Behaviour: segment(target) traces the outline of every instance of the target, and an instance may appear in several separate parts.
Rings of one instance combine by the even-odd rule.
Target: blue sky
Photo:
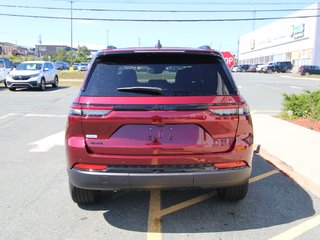
[[[92,49],[101,49],[107,45],[107,29],[109,44],[119,47],[138,47],[140,37],[140,47],[154,46],[159,38],[163,46],[176,47],[197,47],[201,45],[210,45],[214,48],[223,51],[237,52],[237,43],[239,36],[252,30],[254,21],[226,22],[164,23],[145,22],[120,22],[73,20],[73,46],[85,45]],[[216,0],[142,0],[74,0],[73,8],[121,9],[170,10],[227,10],[300,9],[310,5],[315,1],[296,0],[292,1],[286,0],[282,1],[278,0],[234,0],[230,1]],[[33,47],[38,43],[39,36],[41,33],[42,44],[52,44],[71,45],[70,20],[42,19],[0,16],[1,26],[0,42],[11,42],[22,46]],[[253,18],[253,12],[239,13],[147,13],[79,11],[73,10],[73,17],[96,18],[147,19],[207,19],[240,18]],[[7,14],[70,17],[70,10],[54,10],[15,8],[0,6],[0,14]],[[70,8],[70,1],[65,0],[1,0],[0,5],[55,7]],[[283,17],[293,12],[283,11],[285,12],[257,12],[255,17]],[[255,21],[256,28],[272,22],[268,21]]]

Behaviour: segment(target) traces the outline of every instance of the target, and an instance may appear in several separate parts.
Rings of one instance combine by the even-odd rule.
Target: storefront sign
[[[304,37],[305,24],[303,23],[304,24],[294,25],[292,27],[292,33],[291,37],[295,38],[293,39],[298,39]]]

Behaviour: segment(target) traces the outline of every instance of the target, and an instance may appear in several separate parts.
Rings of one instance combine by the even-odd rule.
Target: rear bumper
[[[173,188],[215,188],[239,185],[248,181],[251,173],[251,167],[244,167],[242,168],[223,170],[215,170],[203,172],[171,173],[113,173],[88,171],[84,171],[76,169],[68,169],[69,180],[71,184],[79,188],[97,190],[111,190],[134,189],[149,189],[158,188],[162,189]]]

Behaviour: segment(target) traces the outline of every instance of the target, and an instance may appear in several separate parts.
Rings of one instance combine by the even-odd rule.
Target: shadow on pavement
[[[288,223],[309,217],[315,214],[312,200],[308,193],[304,190],[292,180],[281,173],[279,173],[266,178],[251,184],[249,190],[247,197],[242,201],[238,203],[226,202],[220,200],[215,196],[205,201],[165,216],[161,218],[162,228],[162,233],[188,233],[211,232],[239,231],[243,230],[265,228]],[[103,193],[101,197],[101,203],[87,206],[80,205],[81,208],[88,211],[105,211],[103,215],[108,224],[118,228],[132,231],[147,232],[149,201],[149,191],[131,192]],[[208,192],[203,190],[174,190],[170,191],[161,191],[161,209],[165,208]],[[275,169],[275,168],[258,155],[254,155],[253,177]]]
[[[35,88],[25,88],[15,89],[17,90],[13,92],[37,92],[42,93],[49,92],[53,92],[64,89],[70,88],[70,86],[59,86],[56,88],[50,87],[52,86],[47,86],[45,90],[46,91],[41,91]],[[8,89],[7,89],[8,91],[10,90]]]

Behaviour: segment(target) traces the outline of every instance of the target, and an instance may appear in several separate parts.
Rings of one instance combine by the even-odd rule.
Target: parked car
[[[87,71],[88,69],[89,63],[87,62],[81,62],[78,67],[78,70],[81,71]]]
[[[260,73],[264,71],[264,69],[266,69],[268,65],[269,64],[259,64],[256,68],[256,72],[260,72]]]
[[[250,65],[247,71],[250,72],[257,72],[257,68],[261,65],[263,64],[253,64],[251,65]]]
[[[80,64],[81,63],[75,63],[71,66],[73,66],[74,70],[78,70],[78,68]]]
[[[253,134],[252,123],[248,105],[240,94],[224,60],[220,53],[213,50],[191,49],[140,48],[138,49],[117,49],[100,51],[93,59],[89,72],[85,77],[83,87],[74,101],[69,114],[65,138],[67,157],[67,168],[71,195],[74,202],[83,204],[97,202],[99,191],[113,191],[126,189],[175,188],[216,188],[220,199],[239,201],[247,195],[248,183],[252,167]]]
[[[57,61],[53,63],[54,65],[56,70],[69,70],[69,64],[66,62],[61,61]]]
[[[233,72],[238,72],[238,65],[234,65],[234,67],[230,70]]]
[[[12,70],[13,66],[12,62],[7,58],[0,58],[0,83],[4,83],[5,87],[7,87],[5,80],[10,71]]]
[[[250,66],[250,64],[240,64],[239,66],[238,64],[238,68],[237,72],[247,72]]]
[[[300,71],[301,76],[315,74],[320,74],[320,66],[312,65],[305,65],[301,66],[298,70],[299,73]]]
[[[292,63],[289,61],[285,61],[281,62],[276,62],[270,63],[267,67],[265,71],[266,73],[279,72],[277,73],[283,72],[281,73],[288,72],[286,73],[291,72],[291,71],[293,67]]]
[[[232,72],[245,72],[249,69],[250,65],[248,64],[238,64],[240,65],[236,65],[232,68]]]
[[[41,61],[29,61],[19,64],[15,69],[10,72],[6,78],[6,83],[10,91],[14,91],[18,88],[37,88],[42,91],[44,91],[47,85],[51,84],[53,87],[57,87],[59,82],[57,72],[54,66],[51,62]]]

